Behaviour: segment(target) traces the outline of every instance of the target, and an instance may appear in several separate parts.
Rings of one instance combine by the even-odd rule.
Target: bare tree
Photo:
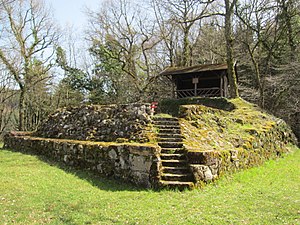
[[[290,49],[289,50],[290,53],[288,58],[293,61],[296,60],[296,56],[297,43],[299,40],[300,30],[299,17],[300,9],[300,5],[299,1],[295,0],[276,0],[277,4],[278,13],[277,14],[277,20],[279,20],[280,29],[285,33],[285,36],[287,41],[287,45],[288,45]]]
[[[157,34],[156,25],[148,16],[142,13],[142,9],[138,6],[124,0],[118,1],[113,1],[103,7],[101,12],[89,12],[91,27],[89,30],[89,39],[92,43],[91,52],[99,63],[97,67],[98,76],[106,76],[109,74],[110,81],[116,86],[115,90],[120,91],[121,89],[120,85],[124,86],[128,85],[124,91],[128,91],[131,86],[134,93],[128,94],[138,100],[143,97],[158,74],[156,70],[158,57],[157,49],[161,40]],[[111,66],[112,64],[116,66],[113,69]]]
[[[241,34],[238,39],[246,48],[246,50],[249,55],[253,68],[254,72],[254,76],[253,78],[255,86],[259,92],[259,106],[264,107],[264,76],[262,76],[260,67],[264,58],[266,58],[266,51],[264,54],[264,45],[273,46],[270,44],[270,38],[273,33],[274,24],[275,24],[274,4],[267,0],[247,0],[236,6],[236,13],[241,23],[239,30]],[[277,37],[273,39],[275,42],[279,40]]]
[[[278,80],[272,76],[277,76],[278,71],[282,71],[282,68],[288,68],[282,64],[292,64],[289,66],[293,67],[296,59],[297,48],[295,44],[297,40],[297,29],[299,33],[299,23],[296,18],[299,13],[297,13],[295,1],[277,0],[272,1],[268,0],[246,0],[239,3],[236,8],[236,15],[238,16],[240,23],[239,30],[240,34],[238,38],[239,42],[246,47],[246,51],[249,55],[252,66],[254,86],[259,92],[259,103],[261,107],[265,107],[265,92],[267,88],[266,86],[272,87],[273,85],[266,81],[267,76],[271,76],[268,80]],[[291,74],[288,70],[286,76],[288,81],[288,75]],[[247,60],[243,60],[245,65]],[[274,97],[272,101],[274,102]]]
[[[227,57],[228,73],[228,77],[230,88],[230,94],[231,98],[235,98],[239,97],[237,82],[237,79],[235,71],[235,66],[233,54],[233,41],[234,41],[232,33],[232,18],[234,10],[237,0],[224,0],[225,4],[225,15],[224,13],[225,19],[225,31],[226,49]]]
[[[177,39],[182,45],[181,53],[177,53],[182,55],[181,60],[177,62],[177,66],[188,66],[193,64],[192,55],[192,46],[195,42],[198,33],[199,28],[194,25],[198,25],[201,20],[214,14],[209,9],[210,5],[215,1],[213,0],[202,1],[196,0],[175,0],[153,0],[153,5],[156,13],[156,17],[159,22],[161,32],[169,49],[174,46],[174,40],[172,40],[172,36],[176,35],[178,38],[178,29],[181,34],[181,40]],[[176,56],[176,54],[172,53],[172,57]],[[171,57],[171,65],[173,64],[173,60]],[[196,32],[193,32],[193,28],[195,28]],[[193,35],[191,34],[196,33]]]
[[[221,26],[222,20],[224,18],[215,16],[206,19],[206,21],[201,24],[198,36],[196,42],[193,47],[193,57],[195,61],[203,64],[207,63],[210,64],[223,63],[226,58],[226,48],[224,34],[224,27]]]
[[[9,1],[1,0],[3,20],[3,29],[1,34],[0,49],[0,59],[10,73],[11,73],[19,88],[19,130],[24,130],[24,110],[27,91],[36,84],[46,79],[45,75],[51,66],[50,60],[54,52],[53,47],[58,38],[58,34],[52,21],[48,9],[46,9],[43,1],[31,0],[21,0]],[[36,74],[33,67],[35,61],[39,61],[43,65],[41,70]]]
[[[0,71],[0,78],[1,76],[0,83],[0,138],[2,134],[6,129],[10,129],[14,128],[13,114],[16,112],[16,100],[15,102],[16,96],[16,92],[17,91],[13,90],[14,83],[12,78],[5,68],[1,68]]]

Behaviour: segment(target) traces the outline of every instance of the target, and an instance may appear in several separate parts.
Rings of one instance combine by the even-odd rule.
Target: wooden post
[[[175,85],[173,81],[172,84],[172,98],[175,98]]]
[[[199,78],[196,77],[192,79],[192,83],[194,84],[194,96],[197,96],[197,85],[199,81]]]
[[[167,76],[168,78],[171,82],[172,94],[171,93],[172,98],[175,98],[176,97],[175,92],[175,85],[177,88],[177,83],[176,82],[177,80],[173,77],[171,77],[171,78]]]
[[[223,74],[221,75],[220,76],[220,96],[223,97],[224,97],[223,88],[223,76],[224,78]]]
[[[225,73],[224,80],[224,97],[227,98],[228,96],[228,81]]]

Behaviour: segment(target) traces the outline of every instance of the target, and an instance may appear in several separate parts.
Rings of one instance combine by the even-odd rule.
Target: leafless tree
[[[116,1],[112,1],[102,8],[102,11],[98,12],[89,11],[88,14],[91,22],[91,26],[89,30],[89,39],[93,46],[90,51],[96,56],[98,53],[97,49],[101,48],[102,54],[114,61],[120,66],[122,73],[114,71],[115,75],[111,73],[110,77],[114,85],[118,86],[116,90],[121,89],[120,84],[126,83],[130,86],[125,87],[128,91],[128,87],[133,86],[136,100],[139,100],[149,88],[155,79],[158,73],[156,71],[159,59],[157,49],[161,40],[157,34],[156,25],[152,19],[142,12],[142,8],[134,4],[124,0],[120,0]],[[103,69],[97,72],[103,73]],[[102,65],[106,64],[102,61]]]
[[[13,120],[13,116],[16,112],[16,106],[15,102],[16,96],[16,92],[13,88],[14,86],[14,82],[12,78],[5,68],[3,66],[0,70],[0,78],[1,76],[0,83],[0,136],[1,138],[3,132],[7,129],[13,129],[15,124]]]
[[[286,41],[288,46],[289,46],[290,53],[288,58],[293,61],[296,60],[297,56],[297,43],[299,40],[300,31],[299,20],[300,15],[299,14],[300,9],[300,5],[299,1],[295,0],[276,0],[277,6],[277,20],[279,20],[280,29],[284,32],[287,41]]]
[[[175,65],[174,64],[174,58],[179,57],[175,54],[181,55],[181,59],[176,61],[176,66],[188,66],[193,64],[192,50],[193,45],[195,42],[199,31],[199,27],[197,27],[202,19],[215,15],[210,9],[210,5],[215,1],[213,0],[202,1],[196,0],[175,0],[177,1],[169,0],[153,0],[152,4],[155,10],[156,19],[159,22],[161,34],[168,49],[169,49],[170,55],[171,66]],[[177,51],[180,49],[175,49],[176,42],[181,44],[180,52]]]
[[[237,0],[224,0],[225,6],[225,15],[224,13],[225,19],[225,30],[226,50],[227,56],[228,74],[228,78],[230,86],[230,90],[229,90],[231,98],[235,98],[239,97],[237,82],[237,77],[236,77],[233,52],[233,45],[234,45],[233,41],[234,41],[232,33],[232,19],[235,5],[236,5]]]
[[[1,0],[1,10],[3,30],[1,30],[0,51],[0,60],[5,65],[7,70],[11,73],[19,88],[19,124],[18,129],[23,131],[25,116],[24,111],[26,100],[26,95],[29,89],[46,78],[47,70],[48,72],[51,66],[50,61],[54,52],[53,47],[58,38],[58,35],[50,14],[43,1],[33,0],[21,0],[9,1]],[[43,65],[38,74],[34,70],[34,65],[37,61]]]
[[[270,38],[273,32],[274,25],[276,21],[274,11],[274,3],[267,0],[247,0],[236,6],[236,14],[239,19],[240,23],[239,32],[242,34],[238,37],[238,41],[244,45],[249,56],[251,61],[254,72],[254,77],[253,78],[255,86],[259,92],[259,103],[261,107],[264,107],[264,77],[261,73],[261,65],[264,58],[266,58],[266,53],[263,48],[264,44],[270,43]],[[277,36],[274,40],[274,42],[278,40]]]

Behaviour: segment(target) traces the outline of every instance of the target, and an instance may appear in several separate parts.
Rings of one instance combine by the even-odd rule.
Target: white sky
[[[84,58],[86,53],[85,47],[82,47],[85,45],[84,38],[84,31],[86,27],[88,21],[86,20],[88,19],[84,12],[86,8],[93,9],[91,10],[96,10],[100,8],[101,4],[104,0],[44,0],[47,6],[49,6],[52,8],[53,12],[52,11],[54,17],[53,20],[59,25],[62,30],[62,32],[66,31],[67,37],[70,28],[73,32],[72,34],[75,42],[75,49],[72,49],[77,55],[80,50],[80,57],[76,58],[76,62],[80,64],[80,63],[85,62]],[[63,72],[58,68],[56,68],[56,80],[53,82],[58,82],[62,77]],[[66,51],[69,48],[68,43],[63,39],[60,40],[60,45],[64,47]],[[69,54],[68,56],[70,60],[72,66],[74,62],[74,60]]]
[[[53,11],[55,19],[63,29],[66,26],[72,26],[76,29],[84,29],[85,25],[87,22],[87,18],[84,12],[85,8],[87,7],[94,10],[100,7],[101,3],[104,0],[45,0],[46,4],[51,6],[53,8],[54,12]]]

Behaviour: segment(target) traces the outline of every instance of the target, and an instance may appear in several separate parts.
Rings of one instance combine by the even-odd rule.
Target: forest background
[[[162,70],[169,66],[188,66],[203,64],[237,62],[238,92],[231,95],[239,94],[243,98],[258,105],[267,111],[287,121],[299,136],[300,106],[300,2],[296,0],[148,0],[141,1],[127,0],[100,1],[98,9],[85,8],[85,15],[89,21],[81,35],[84,39],[79,46],[76,37],[77,33],[68,28],[61,29],[55,22],[52,9],[42,0],[0,0],[0,137],[8,130],[34,130],[47,116],[58,108],[86,104],[104,104],[140,102],[148,102],[171,97],[171,86],[169,80],[159,75]]]

